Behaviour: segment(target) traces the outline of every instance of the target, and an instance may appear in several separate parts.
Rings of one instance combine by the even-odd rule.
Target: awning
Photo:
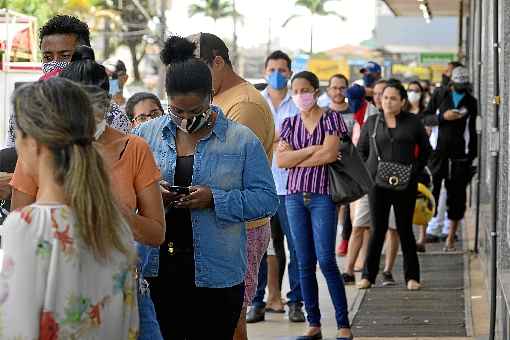
[[[460,11],[460,0],[426,0],[422,1],[412,0],[382,0],[396,16],[422,16],[422,12],[419,7],[422,2],[427,3],[432,17],[445,16],[458,16]],[[463,0],[465,14],[469,11],[469,0]]]

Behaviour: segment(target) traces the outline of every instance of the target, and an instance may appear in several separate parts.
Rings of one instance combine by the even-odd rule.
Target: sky
[[[267,44],[270,35],[272,43],[271,48],[308,51],[310,43],[310,28],[313,23],[314,39],[314,53],[330,49],[346,44],[358,44],[364,40],[370,39],[375,25],[376,9],[376,0],[351,0],[331,1],[326,4],[326,9],[336,12],[346,17],[346,21],[341,21],[337,16],[319,17],[312,20],[308,17],[301,17],[293,20],[283,29],[282,25],[289,16],[296,14],[307,14],[307,11],[300,7],[294,5],[295,0],[236,0],[237,11],[243,16],[242,22],[238,24],[238,43],[240,47],[249,48]],[[199,0],[172,0],[171,7],[167,14],[168,31],[184,36],[201,31],[214,33],[225,39],[231,39],[233,33],[232,22],[230,18],[217,20],[217,24],[210,18],[199,15],[189,18],[188,11],[190,4],[203,2]]]

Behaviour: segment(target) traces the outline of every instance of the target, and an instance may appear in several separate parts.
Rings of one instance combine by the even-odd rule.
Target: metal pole
[[[481,153],[482,145],[482,129],[481,110],[482,106],[480,101],[481,97],[481,85],[482,63],[482,40],[483,18],[483,5],[482,0],[477,0],[478,10],[477,16],[478,20],[478,54],[476,59],[477,63],[477,78],[476,76],[477,86],[476,94],[478,101],[478,112],[476,125],[477,133],[477,158],[478,160],[476,182],[477,187],[476,192],[476,205],[475,228],[474,252],[478,254],[479,248],[479,240],[480,218],[481,185],[482,157]]]
[[[463,0],[459,0],[459,23],[458,50],[458,60],[462,62],[463,56],[463,51],[462,53],[463,45],[463,32],[464,28],[463,21]]]
[[[499,83],[499,0],[493,0],[493,71],[495,76],[493,85],[494,93],[493,103],[494,107],[494,114],[491,135],[492,140],[491,147],[491,158],[493,159],[492,180],[492,192],[491,209],[492,215],[491,238],[491,278],[490,285],[491,289],[490,310],[490,329],[489,340],[495,340],[496,315],[497,307],[497,239],[498,235],[497,231],[498,223],[498,204],[499,148],[500,143],[499,132],[499,107],[500,109]]]

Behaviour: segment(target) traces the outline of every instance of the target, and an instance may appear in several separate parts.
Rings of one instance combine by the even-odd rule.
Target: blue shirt
[[[192,185],[201,185],[210,187],[213,195],[214,208],[191,210],[195,267],[195,284],[199,287],[218,288],[231,287],[244,281],[247,263],[246,252],[246,227],[245,222],[273,216],[278,208],[278,199],[266,154],[260,142],[250,129],[227,119],[218,107],[212,107],[218,114],[211,134],[199,141],[195,151],[193,168]],[[167,114],[143,124],[134,130],[134,133],[146,139],[160,168],[162,177],[166,181],[173,185],[177,154],[175,141],[176,126]],[[159,261],[159,251],[152,251],[149,256],[149,267],[154,267]]]
[[[299,110],[294,103],[291,96],[289,91],[278,107],[276,109],[273,105],[267,89],[267,88],[261,92],[262,95],[266,100],[272,112],[276,131],[279,134],[281,130],[283,121],[288,117],[292,117],[299,114]],[[278,167],[276,161],[276,157],[273,157],[272,164],[271,168],[278,195],[287,195],[288,191],[287,190],[288,170],[284,169]]]
[[[465,94],[466,93],[459,93],[455,91],[452,91],[452,100],[455,108],[457,108],[460,103],[460,101],[464,98]]]

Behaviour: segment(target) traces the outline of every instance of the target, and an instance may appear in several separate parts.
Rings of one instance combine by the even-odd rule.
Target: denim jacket
[[[191,210],[195,266],[195,284],[199,287],[220,288],[233,286],[243,282],[247,266],[246,249],[246,229],[245,222],[275,215],[278,205],[278,199],[269,163],[261,143],[250,129],[227,119],[218,107],[212,107],[217,113],[217,118],[211,134],[199,141],[196,148],[193,168],[192,185],[201,185],[211,187],[215,208]],[[168,115],[150,121],[135,129],[134,133],[146,139],[154,154],[164,180],[173,184],[177,153],[175,141],[176,127]],[[152,250],[150,254],[146,274],[158,273],[159,251]]]

